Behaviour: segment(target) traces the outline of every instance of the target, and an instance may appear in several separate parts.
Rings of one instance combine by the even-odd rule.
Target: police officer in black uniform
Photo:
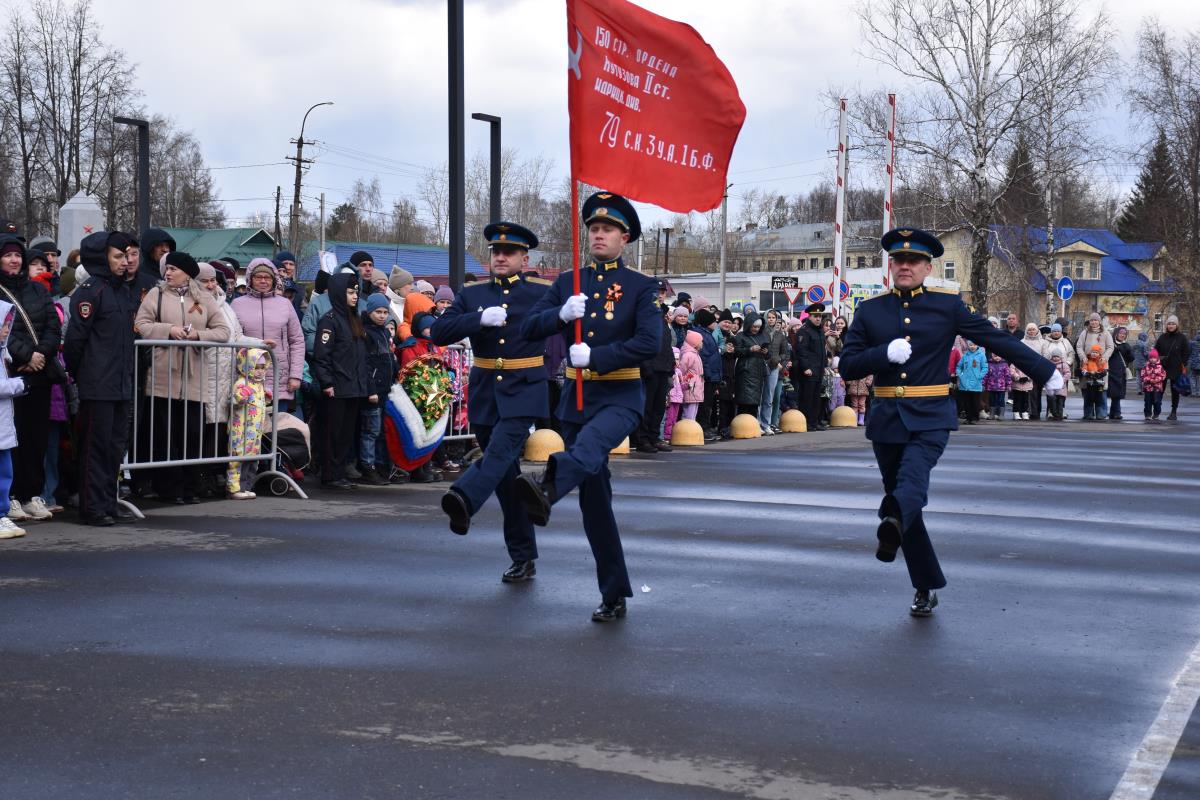
[[[902,548],[915,595],[909,611],[915,616],[929,616],[938,604],[936,590],[947,585],[923,521],[922,510],[927,503],[929,476],[948,443],[950,431],[957,429],[957,416],[947,380],[947,364],[956,334],[998,354],[1052,390],[1062,379],[1051,363],[968,308],[956,292],[923,286],[932,269],[932,259],[942,256],[943,247],[934,235],[917,229],[894,229],[883,236],[881,245],[891,256],[892,290],[860,303],[846,337],[838,368],[844,380],[858,380],[874,374],[874,398],[867,416],[865,434],[871,440],[886,492],[879,510],[877,559],[889,563]]]
[[[80,446],[80,478],[79,505],[82,522],[107,527],[132,515],[118,507],[117,497],[119,470],[129,434],[129,416],[134,395],[134,318],[139,304],[126,278],[127,250],[133,241],[124,233],[95,232],[81,241],[80,261],[91,277],[72,294],[72,316],[65,335],[63,355],[80,394],[80,409],[77,418]]]
[[[825,306],[818,302],[808,306],[805,310],[808,314],[807,319],[797,332],[793,353],[792,374],[797,393],[799,408],[804,415],[809,430],[826,430],[830,427],[823,419],[821,413],[821,389],[826,363],[826,343],[822,325]]]
[[[627,267],[620,256],[625,246],[640,237],[640,222],[632,205],[623,196],[599,191],[586,200],[582,210],[592,262],[580,271],[581,294],[573,295],[573,274],[562,273],[526,318],[520,329],[523,339],[540,340],[556,333],[573,342],[575,320],[582,320],[583,343],[569,346],[569,366],[558,409],[566,451],[552,455],[540,480],[524,474],[517,482],[518,494],[535,525],[546,525],[552,505],[578,486],[584,526],[595,559],[601,600],[591,619],[604,623],[624,617],[632,593],[614,514],[608,462],[609,453],[637,428],[644,412],[645,400],[639,365],[657,353],[663,333],[655,280]],[[583,411],[577,409],[575,380],[580,373],[584,381]]]
[[[468,419],[484,454],[464,472],[440,501],[454,533],[467,534],[471,518],[494,492],[503,512],[505,542],[513,564],[502,576],[503,582],[522,582],[535,576],[536,545],[533,526],[515,494],[515,480],[520,474],[520,457],[535,420],[549,416],[547,371],[544,365],[545,338],[526,339],[520,335],[520,324],[551,283],[524,273],[529,263],[529,250],[538,246],[538,239],[528,228],[509,222],[492,222],[483,231],[489,245],[491,279],[465,285],[432,327],[431,337],[436,344],[446,346],[469,337],[474,357],[468,385]]]

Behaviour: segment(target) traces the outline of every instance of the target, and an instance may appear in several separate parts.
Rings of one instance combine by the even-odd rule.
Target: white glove
[[[559,316],[562,321],[568,323],[580,319],[584,316],[586,309],[586,297],[583,293],[569,297],[560,310]]]
[[[582,343],[573,345],[569,349],[569,356],[571,365],[580,369],[588,367],[590,363],[590,346]]]
[[[912,352],[911,344],[903,338],[897,338],[888,345],[887,352],[887,356],[889,361],[896,364],[903,364],[907,362],[911,356]]]
[[[484,309],[481,314],[480,323],[482,327],[498,327],[505,324],[507,316],[507,310],[498,306],[495,306]]]
[[[1044,389],[1052,392],[1060,390],[1064,385],[1063,375],[1056,369],[1050,378],[1045,384]]]

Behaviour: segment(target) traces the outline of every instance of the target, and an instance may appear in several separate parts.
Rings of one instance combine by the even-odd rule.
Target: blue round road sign
[[[816,303],[824,301],[826,294],[824,287],[818,285],[814,285],[808,290],[807,297],[810,303]]]
[[[1067,276],[1063,276],[1057,283],[1056,289],[1059,297],[1064,301],[1069,300],[1073,294],[1074,290],[1074,284],[1072,279]]]

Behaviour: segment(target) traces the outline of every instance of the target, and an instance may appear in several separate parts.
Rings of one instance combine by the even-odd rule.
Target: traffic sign
[[[784,287],[783,291],[788,301],[789,306],[794,306],[803,293],[803,289],[797,285],[793,287]]]
[[[1057,283],[1056,289],[1057,293],[1061,300],[1066,301],[1072,297],[1074,290],[1074,284],[1072,279],[1068,276],[1063,276]]]
[[[808,291],[807,296],[810,303],[816,303],[821,302],[825,299],[826,293],[824,287],[817,285],[813,285]]]

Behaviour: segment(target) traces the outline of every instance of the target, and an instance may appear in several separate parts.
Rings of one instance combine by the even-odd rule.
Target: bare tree
[[[1111,59],[1107,56],[1078,57],[1075,47],[1097,35],[1102,54],[1109,41],[1107,20],[1102,14],[1080,26],[1074,0],[867,0],[858,8],[869,56],[917,84],[916,92],[907,93],[897,133],[897,149],[910,160],[935,162],[950,173],[942,186],[955,192],[944,199],[958,221],[972,236],[970,290],[974,304],[986,311],[989,299],[990,236],[998,205],[1007,188],[1005,160],[1019,132],[1041,128],[1050,149],[1057,153],[1076,146],[1065,123],[1094,100]],[[857,126],[876,142],[881,143],[888,126],[882,92],[856,96],[853,106]]]
[[[1166,242],[1169,254],[1168,274],[1174,278],[1186,301],[1180,307],[1187,313],[1197,314],[1192,310],[1200,306],[1200,35],[1192,33],[1172,38],[1156,19],[1145,22],[1139,33],[1136,69],[1130,92],[1130,98],[1137,113],[1165,134],[1171,158],[1182,189],[1184,212],[1178,240]]]

